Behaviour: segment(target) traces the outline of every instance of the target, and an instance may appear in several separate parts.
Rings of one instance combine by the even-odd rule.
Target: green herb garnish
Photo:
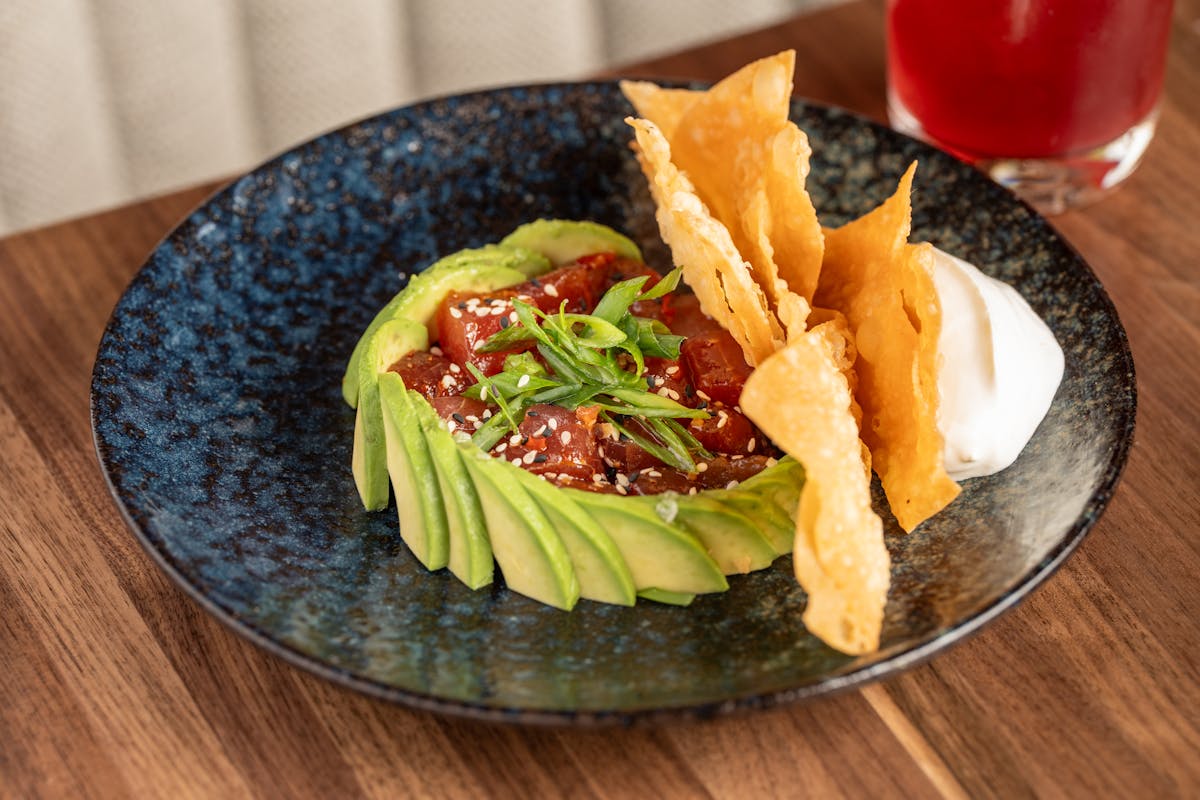
[[[550,372],[528,352],[507,356],[502,372],[487,378],[471,363],[466,367],[478,382],[464,393],[468,396],[494,403],[501,409],[474,433],[472,440],[483,450],[489,450],[506,435],[515,432],[527,408],[538,403],[552,403],[571,409],[586,406],[600,407],[598,418],[670,466],[687,471],[695,471],[694,455],[712,457],[677,419],[709,417],[707,411],[693,409],[651,391],[644,376],[645,356],[678,359],[683,338],[672,334],[661,321],[634,316],[630,309],[637,302],[661,297],[676,289],[681,274],[677,268],[644,293],[645,275],[617,283],[606,292],[591,314],[565,313],[565,300],[557,312],[547,313],[522,300],[512,300],[518,321],[492,335],[477,349],[481,352],[498,352],[532,341]],[[641,419],[640,430],[631,430],[627,418]]]

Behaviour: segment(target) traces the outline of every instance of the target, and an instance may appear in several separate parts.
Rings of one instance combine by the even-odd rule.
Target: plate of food
[[[235,632],[295,664],[337,682],[408,706],[481,719],[551,724],[627,723],[763,707],[825,695],[911,667],[965,637],[1017,603],[1061,564],[1099,517],[1119,478],[1131,442],[1136,402],[1132,358],[1115,310],[1091,270],[1037,213],[961,161],[854,115],[791,98],[792,52],[754,62],[713,86],[602,82],[513,87],[431,100],[362,121],[307,142],[237,179],[194,212],[154,251],[116,306],[99,348],[92,381],[92,424],[100,463],[122,514],[148,553],[186,592]]]

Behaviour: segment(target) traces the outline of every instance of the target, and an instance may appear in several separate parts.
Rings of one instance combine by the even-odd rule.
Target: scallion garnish
[[[630,308],[638,301],[660,298],[676,288],[681,274],[677,268],[645,292],[646,275],[617,283],[606,292],[591,314],[566,313],[564,301],[556,312],[547,313],[517,298],[512,301],[518,321],[493,334],[478,348],[479,352],[498,352],[532,341],[545,366],[527,352],[507,356],[501,372],[487,378],[472,364],[465,365],[478,382],[464,394],[496,404],[501,409],[474,433],[473,440],[481,449],[488,450],[507,434],[515,432],[527,408],[537,403],[553,403],[570,409],[594,405],[617,431],[669,465],[689,472],[695,469],[693,454],[711,457],[676,419],[709,417],[706,411],[693,409],[650,391],[644,375],[646,357],[678,359],[683,338],[672,334],[661,321],[634,316]],[[628,418],[641,419],[643,432],[630,430]]]

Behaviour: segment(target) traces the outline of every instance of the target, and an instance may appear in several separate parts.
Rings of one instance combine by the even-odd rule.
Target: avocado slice
[[[449,553],[449,537],[447,519],[440,487],[426,441],[402,379],[397,373],[385,372],[378,380],[378,390],[381,397],[387,456],[387,464],[396,498],[401,537],[424,566],[432,571],[447,566]]]
[[[354,348],[342,382],[343,397],[351,407],[358,407],[361,384],[358,377],[360,363],[373,336],[384,323],[392,319],[405,318],[424,324],[428,329],[430,340],[436,340],[437,333],[433,323],[436,310],[444,298],[452,291],[484,292],[515,285],[551,269],[550,261],[542,254],[529,249],[492,244],[479,248],[462,250],[442,258],[423,271],[412,276],[407,285],[378,312]]]
[[[682,497],[668,494],[656,498],[655,510],[661,515],[673,516],[674,523],[683,526],[698,538],[725,575],[743,574],[769,566],[776,556],[774,549],[751,519],[705,495],[689,495],[686,502],[677,502]]]
[[[710,499],[745,517],[757,521],[757,529],[770,545],[776,556],[792,552],[795,532],[794,522],[778,505],[753,492],[740,492],[736,490],[730,490],[718,496],[714,495]]]
[[[463,583],[473,590],[493,582],[494,561],[484,515],[475,485],[463,462],[457,444],[452,435],[424,396],[417,392],[408,390],[408,401],[415,414],[426,441],[437,478],[446,514],[449,542],[448,569]]]
[[[725,576],[696,537],[679,527],[664,522],[656,513],[653,507],[634,498],[569,489],[559,489],[584,508],[610,536],[625,559],[637,588],[643,590],[652,588],[664,591],[694,594],[725,591],[728,587]]]
[[[489,456],[468,441],[458,445],[479,496],[495,558],[510,589],[556,608],[570,610],[580,597],[580,587],[567,548],[538,503],[531,497],[514,471],[520,468]]]
[[[428,348],[428,335],[425,327],[419,323],[404,319],[395,319],[382,324],[372,337],[358,366],[359,404],[356,415],[352,459],[352,471],[361,500],[367,510],[380,510],[386,507],[389,499],[388,484],[387,456],[384,438],[384,419],[378,386],[379,374],[408,352]]]
[[[614,252],[620,256],[642,260],[640,250],[631,240],[609,227],[590,221],[558,220],[541,219],[521,225],[501,241],[501,245],[525,248],[543,254],[556,267],[571,263],[582,256],[600,252]]]
[[[514,474],[535,502],[539,504],[560,536],[570,556],[580,587],[580,596],[595,601],[628,606],[634,605],[637,594],[633,578],[628,566],[612,539],[587,512],[557,487],[523,469],[515,468]]]
[[[667,591],[655,588],[647,588],[638,592],[638,597],[660,603],[679,606],[688,606],[696,599],[694,594]]]

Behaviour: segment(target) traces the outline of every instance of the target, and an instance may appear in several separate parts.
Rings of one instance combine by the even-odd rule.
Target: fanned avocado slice
[[[389,500],[387,458],[384,437],[384,419],[378,386],[379,374],[408,352],[427,349],[429,337],[423,324],[405,319],[394,319],[382,324],[373,335],[358,366],[359,405],[356,414],[352,461],[352,471],[361,500],[367,510],[380,510],[386,507]]]
[[[479,248],[462,250],[440,259],[425,270],[412,276],[408,283],[374,318],[354,348],[343,379],[342,388],[344,398],[351,407],[357,407],[360,393],[359,368],[367,347],[380,326],[390,320],[403,318],[422,323],[428,328],[430,339],[437,339],[433,324],[435,312],[444,298],[452,291],[486,292],[515,285],[551,269],[551,263],[544,255],[529,249],[494,244]]]
[[[533,599],[564,610],[573,608],[580,595],[580,588],[567,548],[539,504],[530,496],[513,470],[518,468],[489,456],[465,441],[458,447],[478,492],[494,554],[508,587]]]
[[[408,390],[408,401],[416,416],[430,453],[440,488],[446,515],[449,539],[448,569],[463,583],[471,589],[477,589],[493,581],[494,561],[483,510],[474,482],[462,461],[458,445],[425,397],[414,391]]]
[[[611,537],[624,558],[638,590],[655,589],[670,592],[697,594],[723,591],[729,588],[725,576],[697,538],[681,528],[664,522],[651,507],[633,498],[568,489],[559,489],[584,508]]]
[[[571,263],[582,256],[602,252],[614,252],[620,256],[642,260],[641,252],[631,240],[609,227],[598,223],[587,221],[539,219],[522,225],[502,240],[501,245],[525,248],[544,254],[555,267]]]
[[[675,524],[681,524],[700,540],[712,558],[726,575],[743,574],[769,566],[776,556],[774,549],[751,519],[709,497],[699,494],[687,496],[687,502],[676,502],[683,499],[678,495],[666,495],[645,498],[654,502],[661,515],[673,516]],[[664,505],[673,509],[663,510]]]
[[[580,596],[595,601],[628,606],[634,605],[637,595],[632,575],[619,550],[611,538],[582,507],[559,489],[541,478],[513,465],[513,473],[543,510],[559,534],[570,555],[580,586]]]
[[[402,378],[396,373],[388,372],[379,377],[378,386],[382,402],[387,454],[387,466],[395,493],[401,536],[410,549],[426,568],[434,570],[447,566],[449,554],[449,532],[441,491],[426,441]]]

